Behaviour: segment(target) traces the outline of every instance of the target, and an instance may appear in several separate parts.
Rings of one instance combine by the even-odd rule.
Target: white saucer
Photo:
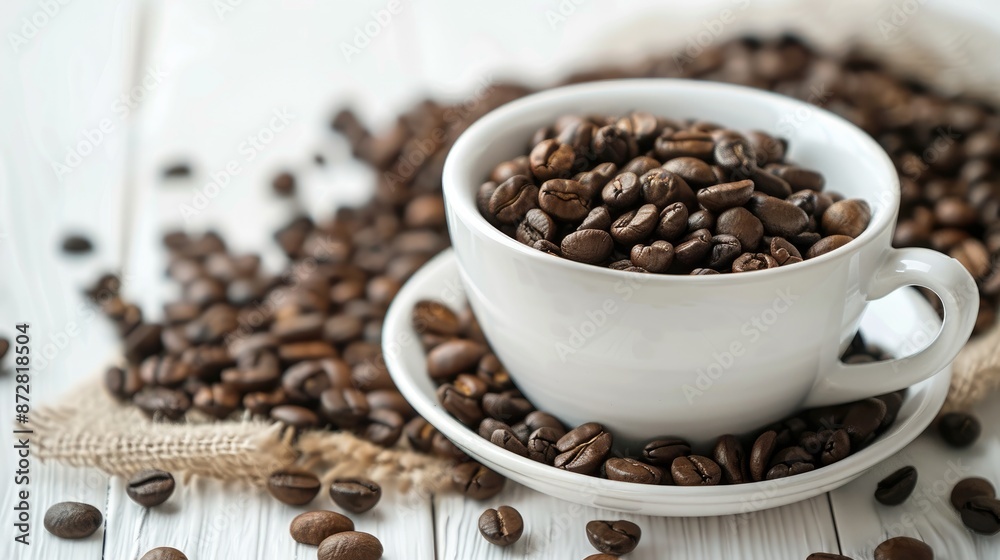
[[[934,419],[946,397],[951,375],[951,367],[910,388],[894,426],[867,448],[833,465],[789,478],[740,485],[704,487],[651,486],[605,480],[560,470],[511,453],[489,442],[453,418],[438,404],[434,385],[426,371],[425,354],[411,325],[411,310],[421,298],[442,301],[456,310],[465,305],[464,290],[453,251],[448,250],[429,262],[410,279],[395,298],[385,318],[383,330],[383,347],[389,371],[399,390],[419,413],[471,457],[508,478],[543,493],[579,504],[648,515],[689,517],[736,514],[771,508],[807,499],[842,486],[899,451],[918,436]],[[940,324],[932,308],[914,289],[897,291],[871,304],[862,319],[861,330],[867,342],[875,343],[891,353],[909,354],[915,351],[914,341],[925,341],[927,324]]]

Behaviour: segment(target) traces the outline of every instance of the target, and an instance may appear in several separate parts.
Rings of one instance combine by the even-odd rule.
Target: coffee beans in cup
[[[565,115],[535,137],[524,164],[523,156],[500,163],[479,191],[480,209],[486,219],[519,242],[551,254],[579,262],[627,271],[678,274],[747,272],[794,264],[836,250],[861,234],[871,221],[871,209],[865,201],[824,193],[824,179],[818,172],[798,167],[784,159],[787,142],[760,132],[752,132],[757,145],[742,133],[697,121],[679,121],[636,111],[627,115]],[[758,157],[757,151],[780,145],[780,154]]]

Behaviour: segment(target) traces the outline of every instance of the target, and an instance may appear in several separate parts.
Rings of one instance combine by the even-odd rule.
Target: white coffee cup
[[[898,176],[888,156],[866,133],[832,113],[788,97],[737,86],[680,80],[653,79],[599,82],[550,90],[507,104],[477,121],[456,142],[445,163],[443,184],[450,235],[469,300],[487,338],[521,391],[538,407],[573,425],[594,420],[603,424],[622,442],[638,442],[664,435],[680,436],[700,445],[721,434],[746,432],[790,415],[802,408],[850,401],[902,389],[933,375],[953,359],[971,334],[978,309],[978,291],[973,279],[956,260],[927,249],[890,247],[900,199]],[[874,214],[867,231],[841,249],[795,265],[748,273],[700,276],[642,274],[602,268],[548,255],[517,242],[489,224],[476,209],[475,194],[496,164],[525,153],[532,132],[566,114],[624,114],[635,109],[673,118],[706,120],[739,130],[762,130],[789,140],[788,161],[823,173],[827,190],[868,201]],[[914,340],[915,354],[886,362],[845,365],[838,359],[852,339],[867,303],[907,285],[925,286],[940,296],[946,313],[940,332],[925,332],[923,340]]]

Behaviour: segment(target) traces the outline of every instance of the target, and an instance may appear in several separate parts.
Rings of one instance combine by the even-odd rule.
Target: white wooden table
[[[605,22],[595,6],[579,0],[565,22],[553,21],[548,12],[560,10],[560,2],[506,2],[502,11],[484,18],[478,5],[456,2],[412,4],[406,0],[358,53],[343,52],[388,2],[327,3],[296,0],[280,12],[255,1],[177,2],[161,5],[106,1],[68,4],[46,18],[39,2],[4,3],[0,23],[20,38],[2,52],[0,163],[0,333],[11,336],[15,322],[30,322],[35,362],[31,394],[36,404],[55,401],[114,357],[119,350],[109,324],[81,308],[80,290],[104,270],[124,268],[127,294],[152,314],[171,293],[163,278],[158,233],[168,226],[217,227],[237,249],[260,249],[292,209],[268,197],[267,181],[278,167],[296,171],[311,210],[320,218],[338,202],[357,202],[365,199],[370,172],[350,162],[345,145],[329,133],[326,123],[338,103],[351,102],[370,123],[381,124],[426,92],[459,100],[480,85],[509,76],[543,83],[555,76],[548,68],[585,64],[589,46],[574,48]],[[972,450],[955,452],[927,433],[892,459],[842,489],[801,503],[749,515],[694,519],[635,517],[564,503],[513,484],[488,505],[455,496],[387,496],[376,510],[354,518],[359,529],[378,535],[389,559],[582,558],[593,553],[582,529],[591,518],[628,518],[643,527],[642,543],[629,558],[796,560],[822,550],[868,559],[874,546],[889,536],[908,535],[926,540],[942,559],[1000,559],[1000,539],[974,536],[962,527],[947,498],[955,480],[976,474],[1000,483],[1000,395],[978,407],[988,433]],[[247,486],[202,479],[181,487],[165,506],[147,511],[126,499],[123,481],[95,471],[31,462],[31,545],[14,543],[14,449],[4,439],[0,559],[135,559],[154,546],[175,546],[192,558],[315,558],[315,549],[291,541],[287,523],[303,508],[288,507]],[[84,541],[60,541],[45,532],[40,521],[49,504],[66,500],[85,501],[105,512],[105,527]],[[490,546],[476,533],[476,521],[483,508],[504,502],[520,510],[528,526],[524,538],[508,550]],[[921,473],[916,492],[903,506],[877,506],[871,495],[878,479],[908,463]],[[179,207],[234,159],[241,169],[204,211],[185,223]],[[76,228],[95,239],[96,253],[70,260],[57,255],[62,234]],[[158,175],[164,165],[182,158],[195,164],[194,181],[165,188]],[[252,159],[242,142],[270,126],[277,110],[289,121]],[[12,421],[12,374],[0,373],[0,426]],[[88,135],[96,145],[66,173],[54,172],[51,161],[64,162]],[[638,17],[643,3],[613,3],[622,19]],[[327,157],[326,167],[312,163],[316,152]],[[324,495],[312,507],[334,507]]]

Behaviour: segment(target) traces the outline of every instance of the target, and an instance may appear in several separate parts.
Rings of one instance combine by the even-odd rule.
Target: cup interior
[[[875,238],[894,224],[899,204],[899,181],[891,159],[869,135],[844,119],[818,106],[776,94],[745,87],[719,83],[671,79],[639,79],[610,81],[563,87],[532,95],[500,107],[473,124],[458,140],[450,152],[443,172],[443,188],[450,219],[457,219],[485,236],[533,258],[551,258],[508,237],[488,223],[479,213],[475,203],[475,194],[496,164],[527,153],[529,139],[534,131],[566,114],[623,114],[637,110],[671,118],[710,121],[735,130],[760,130],[788,141],[786,160],[799,166],[819,171],[826,179],[825,191],[866,200],[872,208],[872,219],[866,231],[853,242],[838,250],[795,265],[800,267],[831,258],[853,246],[857,247]],[[655,281],[733,282],[734,275],[690,276],[655,275]],[[598,270],[604,269],[560,259],[567,266]],[[753,275],[781,273],[786,268],[753,271]],[[631,274],[608,269],[608,273]]]

